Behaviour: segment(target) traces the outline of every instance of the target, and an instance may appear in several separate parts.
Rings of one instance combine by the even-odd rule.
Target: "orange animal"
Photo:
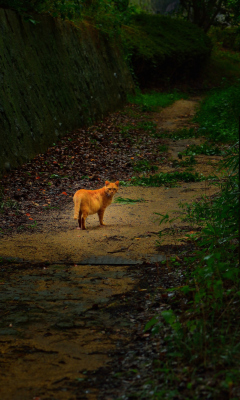
[[[74,203],[74,219],[78,219],[79,226],[82,230],[86,229],[85,223],[87,216],[93,214],[98,213],[100,225],[102,226],[106,224],[103,223],[103,217],[106,207],[112,203],[113,196],[117,193],[119,186],[119,181],[112,183],[106,181],[104,187],[100,189],[94,190],[88,190],[82,189],[77,191],[73,197]]]

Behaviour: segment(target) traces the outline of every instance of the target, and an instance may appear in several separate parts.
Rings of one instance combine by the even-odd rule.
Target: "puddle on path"
[[[0,335],[1,348],[0,365],[1,372],[0,383],[1,400],[26,400],[36,398],[56,400],[75,399],[63,385],[67,382],[77,382],[85,377],[84,371],[93,371],[103,365],[109,360],[108,352],[115,348],[114,342],[121,337],[121,327],[129,324],[122,317],[120,321],[103,308],[112,295],[120,294],[132,289],[135,281],[132,273],[128,271],[128,266],[90,266],[80,265],[67,268],[62,265],[54,265],[49,267],[25,268],[22,264],[14,267],[1,267],[1,280],[0,303],[1,310]]]

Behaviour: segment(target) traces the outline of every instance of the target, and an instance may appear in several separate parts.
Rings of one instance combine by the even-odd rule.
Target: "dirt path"
[[[89,216],[87,220],[87,231],[80,231],[76,229],[76,223],[73,219],[73,204],[67,205],[65,209],[59,212],[55,210],[41,218],[41,224],[30,233],[20,234],[2,239],[0,243],[0,256],[19,258],[29,261],[41,262],[48,261],[52,263],[56,262],[79,263],[94,255],[99,256],[113,255],[138,260],[144,259],[148,256],[153,256],[158,254],[156,247],[157,232],[160,230],[156,213],[164,214],[169,213],[173,215],[179,208],[178,203],[191,201],[205,193],[213,193],[215,189],[204,182],[185,183],[175,188],[157,187],[121,187],[116,197],[120,196],[124,198],[137,199],[143,199],[143,202],[131,204],[112,204],[106,211],[104,220],[107,226],[100,228],[97,215]],[[169,107],[154,115],[154,119],[157,123],[159,132],[188,126],[188,119],[193,117],[199,99],[194,100],[179,100]],[[205,141],[201,139],[187,139],[175,141],[165,140],[169,147],[170,160],[178,159],[176,155],[188,145]],[[195,171],[208,175],[214,171],[214,160],[208,165],[208,157],[198,155]],[[159,172],[171,172],[173,167],[167,163],[159,168]]]
[[[124,317],[124,312],[113,316],[109,307],[109,300],[114,295],[121,296],[138,285],[138,274],[129,267],[134,260],[139,262],[156,260],[158,256],[165,257],[156,247],[159,228],[156,213],[175,215],[179,212],[178,201],[189,202],[205,193],[212,194],[217,189],[202,182],[197,183],[186,183],[174,188],[122,187],[117,195],[125,198],[145,200],[135,204],[112,204],[107,210],[105,216],[106,227],[100,228],[96,216],[89,217],[87,221],[87,231],[78,231],[73,217],[73,205],[67,205],[62,212],[54,211],[42,218],[40,228],[32,233],[24,233],[2,239],[0,243],[0,257],[16,258],[15,262],[9,265],[2,263],[1,270],[1,287],[0,298],[2,313],[0,329],[0,339],[2,351],[0,361],[1,374],[0,383],[2,400],[36,399],[46,400],[92,399],[96,398],[94,389],[90,392],[78,388],[77,393],[67,388],[67,382],[72,382],[71,388],[85,381],[85,371],[93,371],[106,364],[109,360],[108,352],[114,349],[116,341],[125,340],[132,323]],[[198,102],[197,100],[181,100],[154,116],[159,131],[187,126],[189,118],[193,116]],[[186,139],[175,142],[168,140],[169,152],[172,159],[177,158],[177,153],[196,140]],[[198,156],[195,170],[207,175],[214,170],[214,158],[209,166],[206,157]],[[167,165],[159,167],[159,171],[172,171],[171,162]],[[168,237],[166,243],[174,243],[175,239]],[[180,233],[179,238],[183,237],[185,233]],[[19,263],[19,258],[26,263]]]

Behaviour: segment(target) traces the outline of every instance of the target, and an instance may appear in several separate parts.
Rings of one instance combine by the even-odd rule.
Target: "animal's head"
[[[119,186],[119,181],[117,181],[114,183],[112,183],[108,181],[106,181],[105,184],[105,192],[107,196],[108,197],[112,197],[117,193]]]

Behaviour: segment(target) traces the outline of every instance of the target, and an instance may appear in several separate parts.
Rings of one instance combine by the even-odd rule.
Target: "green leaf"
[[[157,323],[158,323],[158,321],[156,317],[154,317],[145,325],[144,330],[146,332],[148,330]]]

